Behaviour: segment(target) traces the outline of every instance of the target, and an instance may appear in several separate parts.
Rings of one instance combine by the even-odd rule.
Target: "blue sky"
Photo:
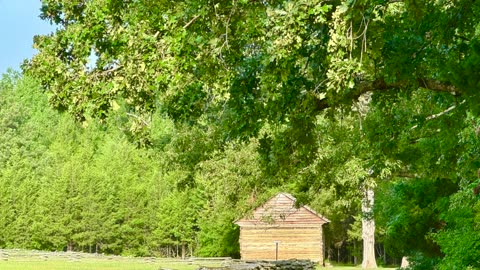
[[[32,56],[37,52],[32,48],[33,40],[33,36],[37,34],[47,34],[54,31],[55,27],[44,21],[39,18],[41,4],[41,0],[0,0],[0,35],[1,39],[0,44],[0,74],[2,74],[10,67],[19,70],[19,65],[27,58]]]

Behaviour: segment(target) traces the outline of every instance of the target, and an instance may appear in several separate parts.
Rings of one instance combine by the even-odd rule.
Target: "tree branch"
[[[402,81],[390,84],[385,82],[384,78],[379,78],[370,82],[365,80],[357,82],[354,88],[342,97],[342,100],[346,101],[357,100],[362,95],[369,92],[374,92],[385,91],[395,89],[407,88],[414,87],[418,87],[433,91],[440,92],[445,92],[450,93],[454,95],[459,95],[460,93],[459,89],[449,83],[443,82],[436,80],[432,79],[418,78],[414,82],[410,81]],[[316,110],[320,111],[324,110],[328,108],[332,105],[326,97],[322,99],[318,98],[315,103],[316,107]]]
[[[454,105],[441,112],[433,115],[428,116],[426,119],[427,120],[431,120],[441,116],[445,114],[446,114],[451,111],[457,107],[457,105]],[[458,105],[463,105],[461,104],[465,103],[465,100],[464,100]]]
[[[426,121],[432,120],[448,113],[456,108],[458,108],[456,107],[465,103],[465,100],[459,103],[461,104],[451,106],[443,111],[439,113],[431,115],[427,117],[426,116]],[[418,127],[418,125],[414,125],[411,129],[412,130]]]
[[[105,77],[110,75],[116,71],[121,69],[124,67],[121,65],[117,65],[109,69],[103,70],[95,70],[95,69],[90,72],[90,76],[97,79]]]
[[[126,113],[127,115],[135,118],[145,125],[146,126],[150,126],[150,123],[148,122],[143,118],[139,116],[132,113]]]
[[[418,174],[409,172],[407,171],[402,171],[395,173],[391,176],[396,177],[403,178],[416,179],[420,178]]]
[[[442,92],[447,92],[451,93],[455,95],[459,94],[459,91],[452,85],[448,83],[442,82],[437,80],[421,78],[418,78],[417,80],[419,87],[424,88],[430,90]]]
[[[200,17],[200,15],[197,15],[191,19],[188,23],[183,26],[184,29],[188,28],[188,27]]]
[[[100,75],[107,75],[113,72],[122,68],[124,67],[121,65],[116,65],[116,66],[110,69],[104,70],[101,71]]]

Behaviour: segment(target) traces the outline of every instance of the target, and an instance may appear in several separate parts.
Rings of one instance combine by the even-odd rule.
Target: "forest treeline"
[[[176,130],[170,121],[160,118],[155,120],[156,129],[153,148],[138,148],[113,122],[123,120],[120,114],[101,124],[92,121],[81,125],[65,114],[60,114],[49,107],[46,96],[40,91],[40,86],[33,80],[14,73],[5,74],[0,84],[1,153],[0,168],[0,204],[1,208],[0,227],[0,248],[31,248],[47,250],[69,250],[134,255],[153,255],[176,256],[182,253],[177,248],[184,246],[189,254],[215,256],[238,256],[238,231],[232,223],[241,216],[270,187],[262,185],[253,142],[249,144],[227,146],[224,152],[212,152],[212,140],[202,131]],[[199,149],[190,137],[194,135],[203,143]]]
[[[232,223],[279,191],[295,191],[294,181],[263,170],[261,158],[258,152],[258,140],[232,142],[221,146],[213,130],[176,127],[167,117],[157,114],[153,117],[152,145],[147,148],[138,146],[126,130],[119,128],[119,122],[126,121],[123,111],[113,114],[102,123],[92,120],[79,123],[66,114],[61,114],[51,108],[37,81],[13,72],[4,75],[0,85],[0,112],[2,137],[1,141],[2,153],[0,172],[1,199],[0,247],[51,250],[69,250],[142,256],[239,256],[238,234],[240,229]],[[348,262],[360,254],[360,227],[348,228],[354,220],[353,216],[359,214],[358,199],[338,196],[333,185],[327,198],[318,197],[313,204],[317,210],[329,215],[335,224],[329,227],[333,232],[327,235],[331,259]],[[354,241],[358,250],[348,252],[345,248],[352,247]]]
[[[23,75],[8,74],[2,79],[1,92],[1,225],[0,246],[58,249],[142,255],[151,254],[173,255],[178,249],[202,256],[238,256],[238,231],[231,223],[279,191],[287,191],[332,221],[326,228],[327,257],[345,260],[363,259],[363,268],[376,268],[375,256],[408,257],[414,269],[480,269],[480,198],[480,91],[480,2],[472,0],[440,1],[338,0],[260,0],[117,1],[43,0],[40,17],[57,26],[55,32],[33,38],[38,53],[22,65]]]
[[[14,72],[5,73],[0,83],[1,153],[0,179],[1,191],[0,247],[51,250],[68,250],[142,256],[239,256],[238,227],[232,223],[280,191],[300,192],[293,177],[283,177],[262,167],[265,163],[258,152],[259,142],[255,139],[246,142],[240,141],[221,144],[216,132],[210,129],[175,126],[165,115],[158,113],[152,117],[151,147],[139,147],[129,131],[121,128],[123,122],[127,121],[124,111],[120,110],[101,123],[92,119],[82,123],[76,122],[70,115],[60,113],[49,107],[47,98],[37,81]],[[309,201],[316,210],[329,216],[334,224],[326,228],[330,259],[352,263],[354,255],[360,258],[361,244],[357,187],[343,195],[338,195],[335,185],[330,187],[317,197],[317,191],[299,193],[303,202]],[[343,169],[336,173],[346,177]],[[356,214],[357,224],[349,229],[355,220]]]

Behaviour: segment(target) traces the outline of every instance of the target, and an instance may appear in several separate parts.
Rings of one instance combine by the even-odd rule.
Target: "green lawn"
[[[71,262],[67,261],[4,261],[0,262],[0,269],[5,270],[158,270],[161,268],[165,268],[181,270],[193,270],[198,268],[198,265],[189,265],[185,263],[172,263],[164,262],[166,263],[159,262],[151,263],[147,263],[139,261],[120,261],[122,262],[95,260],[86,260],[82,261]]]
[[[85,261],[70,262],[66,261],[39,261],[35,262],[7,261],[0,261],[0,269],[5,270],[158,270],[162,268],[165,268],[181,270],[193,270],[198,268],[200,264],[189,265],[185,263],[173,263],[163,262],[147,263],[139,261],[132,261],[118,262],[98,260],[89,260]],[[320,269],[343,270],[358,270],[362,267],[337,266],[339,267],[327,268],[318,268]],[[380,268],[383,269],[388,269],[392,270],[396,268]]]
[[[192,270],[196,269],[200,266],[220,266],[220,262],[192,262],[168,259],[153,259],[138,258],[116,257],[108,257],[108,256],[97,258],[88,257],[79,259],[77,258],[73,260],[66,256],[59,257],[51,256],[47,259],[42,259],[36,256],[24,256],[19,258],[18,257],[10,258],[7,260],[0,260],[0,269],[3,270],[158,270],[162,268],[181,270]]]
[[[176,259],[144,258],[138,258],[115,256],[107,256],[81,253],[47,252],[19,250],[0,250],[0,269],[3,270],[158,270],[162,269],[189,270],[194,270],[202,266],[221,266],[221,261],[203,260],[200,258],[190,261],[188,260],[184,261]],[[358,270],[362,267],[342,266],[325,268],[320,267],[317,269],[348,270]],[[383,268],[392,270],[396,268]]]
[[[77,262],[55,261],[47,261],[43,262],[0,262],[0,269],[5,270],[114,270],[118,269],[127,270],[158,270],[160,266],[134,263],[126,263],[104,262]]]

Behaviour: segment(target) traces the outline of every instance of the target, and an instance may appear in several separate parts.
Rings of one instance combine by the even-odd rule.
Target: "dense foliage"
[[[241,217],[257,200],[252,198],[256,192],[263,192],[254,144],[231,146],[224,152],[213,153],[211,159],[198,164],[199,169],[192,172],[182,166],[177,155],[187,155],[177,148],[189,143],[182,139],[184,135],[165,119],[154,119],[159,126],[154,137],[157,146],[149,149],[137,148],[117,126],[118,116],[114,116],[102,125],[93,121],[80,125],[68,116],[59,114],[48,107],[47,100],[34,80],[23,78],[14,73],[5,74],[0,83],[0,120],[2,156],[0,166],[0,197],[1,225],[0,248],[30,248],[52,250],[72,250],[118,254],[180,256],[184,245],[184,252],[209,255],[238,256],[237,230],[232,222]],[[185,185],[185,178],[193,176],[194,185]]]
[[[132,255],[182,256],[182,251],[186,255],[209,256],[239,256],[238,227],[232,223],[279,191],[296,192],[302,202],[310,201],[312,207],[329,216],[332,221],[327,239],[331,260],[349,260],[344,250],[350,237],[346,233],[353,216],[358,214],[358,200],[348,199],[359,196],[355,176],[361,168],[357,160],[349,161],[348,157],[355,153],[346,151],[352,144],[351,140],[339,141],[334,148],[324,143],[323,153],[324,159],[311,166],[295,177],[284,179],[273,177],[258,151],[259,140],[229,142],[219,150],[215,141],[216,133],[190,127],[176,126],[161,114],[154,115],[152,123],[155,127],[149,148],[139,148],[131,140],[128,130],[117,128],[125,121],[124,112],[120,110],[101,123],[91,119],[79,124],[70,117],[50,109],[40,87],[35,80],[8,72],[1,81],[0,92],[3,137],[0,141],[3,150],[0,173],[2,217],[1,221],[0,248],[31,248],[49,250],[70,250]],[[317,124],[332,130],[331,137],[325,140],[334,140],[336,134],[354,130],[351,119],[339,125],[324,119]],[[335,162],[347,163],[346,167],[331,171],[324,170]],[[342,258],[338,258],[336,250],[341,251]],[[317,178],[326,179],[320,183]]]
[[[30,79],[19,81],[11,76],[3,79],[1,92],[14,91],[1,100],[13,105],[2,105],[2,181],[6,181],[2,205],[12,205],[1,218],[6,229],[0,244],[10,246],[57,247],[75,245],[99,248],[107,251],[144,254],[163,245],[198,246],[198,254],[233,254],[239,251],[229,246],[236,233],[232,221],[278,188],[294,191],[299,198],[332,217],[330,242],[340,248],[346,241],[355,244],[359,239],[359,219],[371,219],[373,213],[361,213],[362,195],[376,187],[378,196],[375,217],[386,245],[392,254],[410,256],[414,268],[462,269],[479,267],[477,257],[479,169],[480,2],[472,0],[440,1],[347,0],[343,1],[298,0],[233,1],[191,0],[185,1],[43,0],[42,17],[58,25],[55,33],[34,38],[38,54],[23,65],[25,74],[39,81],[54,108],[69,112],[77,122],[47,110],[44,98]],[[26,96],[12,89],[33,92]],[[134,148],[130,142],[146,147]]]

